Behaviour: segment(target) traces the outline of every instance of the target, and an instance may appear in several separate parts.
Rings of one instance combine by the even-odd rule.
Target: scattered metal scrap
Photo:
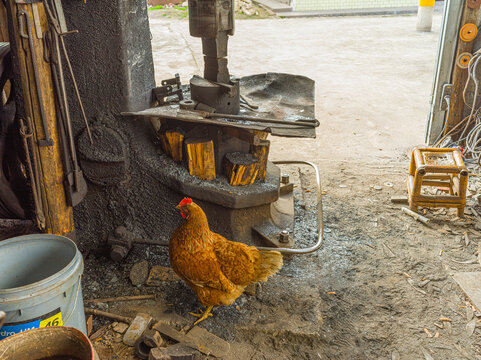
[[[128,324],[128,328],[123,335],[123,343],[128,346],[133,347],[136,355],[141,359],[148,359],[149,357],[155,359],[162,359],[161,355],[175,350],[180,346],[185,347],[187,353],[192,355],[198,352],[218,358],[223,358],[229,353],[231,344],[202,328],[196,327],[189,328],[180,331],[162,321],[157,321],[147,314],[139,313],[133,318],[94,309],[85,308],[86,314],[92,314],[96,316],[101,316]],[[104,326],[91,336],[91,340],[99,340],[108,330],[108,326]]]
[[[175,78],[163,80],[161,81],[162,86],[156,88],[152,90],[153,95],[159,106],[161,106],[173,101],[182,101],[184,98],[179,74],[175,74]]]

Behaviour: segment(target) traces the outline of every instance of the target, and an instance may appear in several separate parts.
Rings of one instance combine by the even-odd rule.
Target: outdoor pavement
[[[263,72],[282,72],[308,76],[316,81],[316,115],[321,124],[317,132],[317,139],[294,139],[272,138],[271,158],[313,160],[319,163],[335,161],[384,162],[399,158],[409,147],[424,143],[425,132],[441,19],[441,15],[435,15],[432,33],[416,32],[416,16],[323,17],[315,18],[245,20],[236,20],[236,32],[229,42],[229,68],[231,73],[239,77]],[[185,84],[193,74],[202,74],[203,63],[200,39],[191,37],[188,30],[188,21],[163,17],[160,12],[151,11],[150,16],[154,59],[157,83],[166,78],[171,78],[177,71]]]

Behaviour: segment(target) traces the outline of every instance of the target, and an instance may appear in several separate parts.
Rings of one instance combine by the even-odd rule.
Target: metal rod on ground
[[[114,302],[133,301],[140,300],[155,299],[157,295],[153,294],[148,294],[150,295],[129,296],[125,296],[109,298],[93,299],[87,300],[84,302],[89,303],[95,303],[93,304],[100,303]]]
[[[415,219],[423,223],[423,224],[428,225],[430,221],[431,220],[427,218],[405,207],[403,207],[401,208],[403,212],[411,216]]]
[[[133,319],[129,317],[126,317],[119,315],[94,309],[88,308],[84,308],[84,312],[89,315],[92,315],[104,317],[114,320],[129,324],[131,323]]]
[[[317,127],[320,123],[315,119],[310,120],[306,119],[296,121],[292,121],[280,120],[268,118],[250,116],[242,115],[237,115],[216,113],[212,113],[203,111],[198,111],[194,110],[193,112],[207,118],[223,118],[230,119],[247,121],[264,123],[268,123],[289,125],[302,126],[313,127]]]
[[[169,240],[162,240],[160,241],[148,239],[135,239],[133,242],[133,243],[143,245],[163,246],[169,246]]]
[[[278,251],[284,254],[295,254],[299,255],[304,254],[308,254],[314,252],[318,250],[323,246],[324,240],[324,231],[323,220],[322,205],[321,186],[320,175],[318,167],[313,163],[308,161],[298,160],[287,160],[285,161],[274,161],[274,164],[303,164],[311,166],[314,169],[316,177],[317,193],[316,192],[317,204],[317,228],[318,236],[316,244],[306,248],[295,249],[289,248],[261,247],[256,248],[263,251]]]

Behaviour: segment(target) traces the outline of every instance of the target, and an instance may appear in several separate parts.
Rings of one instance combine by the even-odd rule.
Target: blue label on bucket
[[[0,340],[24,331],[32,329],[39,328],[54,326],[63,326],[62,316],[59,308],[55,310],[37,318],[24,321],[20,322],[12,323],[5,324],[0,330]]]

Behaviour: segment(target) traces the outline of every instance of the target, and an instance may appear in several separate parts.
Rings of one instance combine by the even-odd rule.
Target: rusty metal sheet
[[[311,120],[315,119],[314,81],[306,77],[294,75],[277,73],[266,73],[244,77],[240,79],[241,93],[249,102],[259,107],[257,110],[241,109],[238,115],[247,115],[261,118],[266,117],[295,122],[301,120]],[[219,118],[206,118],[195,113],[182,110],[176,103],[147,109],[142,111],[123,113],[124,116],[153,117],[172,119],[199,124],[241,128],[251,130],[257,130],[269,132],[274,136],[308,138],[316,138],[316,128],[265,123],[261,124],[248,121]],[[190,98],[188,93],[185,98]]]
[[[261,117],[269,117],[295,121],[305,119],[311,119],[315,118],[315,82],[311,79],[303,76],[281,73],[266,73],[248,76],[240,78],[241,95],[260,108],[254,112],[249,112],[249,116],[255,114]],[[284,128],[273,128],[271,134],[275,136],[294,137],[309,137],[316,138],[315,129],[306,129]]]

